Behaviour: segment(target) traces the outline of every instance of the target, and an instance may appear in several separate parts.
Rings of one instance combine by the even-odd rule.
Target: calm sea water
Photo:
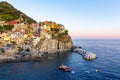
[[[0,65],[0,80],[120,80],[120,41],[118,40],[108,40],[104,41],[100,40],[77,40],[73,42],[75,44],[83,47],[83,49],[96,53],[98,57],[97,59],[90,61],[84,60],[81,55],[72,52],[66,53],[65,54],[60,56],[56,56],[56,58],[40,61],[35,62],[31,61],[23,62],[12,63],[8,63],[3,65]],[[69,72],[65,72],[58,69],[58,66],[63,63],[67,65],[71,67],[71,69],[76,73],[73,75]],[[96,70],[99,70],[97,73]]]

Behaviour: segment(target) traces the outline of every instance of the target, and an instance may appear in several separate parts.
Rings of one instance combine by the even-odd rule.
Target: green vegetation
[[[16,9],[10,4],[6,2],[2,1],[1,3],[0,1],[0,21],[8,21],[12,20],[17,19],[20,17],[20,14],[24,14],[23,15],[29,24],[35,22],[37,22],[20,11]]]
[[[56,28],[51,28],[52,33],[51,31],[52,37],[52,39],[54,39],[58,40],[58,46],[57,44],[59,50],[60,44],[60,42],[65,43],[71,41],[71,37],[68,35],[68,30],[65,30],[61,32],[62,31],[60,31]]]
[[[13,25],[3,25],[5,26],[0,26],[0,32],[5,32],[3,31],[10,30],[11,31],[13,27]]]
[[[68,30],[65,30],[64,32],[67,36],[68,34]]]
[[[59,29],[55,28],[51,28],[51,31],[55,31],[53,32],[58,33],[59,31]]]
[[[16,19],[16,17],[9,14],[10,15],[6,14],[0,13],[0,20],[3,21],[8,21]]]

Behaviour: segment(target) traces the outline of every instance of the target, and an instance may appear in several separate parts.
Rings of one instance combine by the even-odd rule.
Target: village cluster
[[[54,29],[56,29],[62,32],[63,31],[65,30],[64,26],[60,24],[58,24],[55,22],[47,21],[43,22],[35,23],[28,24],[26,19],[23,18],[25,17],[20,16],[20,18],[18,19],[6,22],[4,21],[0,21],[0,27],[6,25],[11,25],[13,26],[12,30],[8,30],[6,31],[0,32],[0,39],[9,44],[11,43],[15,43],[19,45],[20,44],[30,43],[34,45],[33,46],[37,44],[40,39],[45,39],[43,38],[48,39],[49,39],[51,38],[51,34],[48,34]]]

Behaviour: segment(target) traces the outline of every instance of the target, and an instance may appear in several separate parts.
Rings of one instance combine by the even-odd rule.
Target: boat
[[[71,71],[70,67],[68,66],[66,66],[62,64],[63,65],[59,66],[59,70],[60,69],[68,72]]]

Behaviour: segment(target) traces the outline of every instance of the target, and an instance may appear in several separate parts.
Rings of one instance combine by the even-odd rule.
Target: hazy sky
[[[69,32],[73,39],[79,38],[82,39],[98,39],[102,38],[107,39],[111,38],[114,39],[120,39],[120,0],[5,0],[10,3],[14,6],[14,7],[23,12],[37,21],[46,21],[46,20],[50,21],[54,21],[61,24],[65,25],[65,28],[69,30]],[[0,1],[4,1],[2,0],[0,0]]]

